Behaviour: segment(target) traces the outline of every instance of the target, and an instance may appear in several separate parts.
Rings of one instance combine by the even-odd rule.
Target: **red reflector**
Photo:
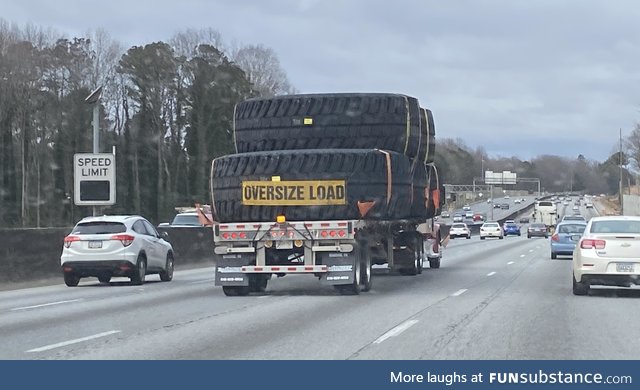
[[[63,270],[65,272],[70,272],[74,270],[70,267],[64,267]]]
[[[346,234],[346,232],[344,230],[340,230],[339,232],[338,230],[338,234],[340,237],[344,237]]]
[[[326,237],[328,236],[328,232],[326,231],[322,231],[321,234],[322,237]]]
[[[122,264],[124,265],[120,265],[119,268],[122,270],[127,270],[131,268],[128,264]]]
[[[239,236],[241,239],[245,239],[247,238],[247,234],[245,232],[241,232],[239,235]]]
[[[335,233],[337,232],[333,230],[329,232],[329,234],[331,237],[335,237],[337,233]]]
[[[257,272],[260,272],[264,269],[261,267],[256,267],[253,269]]]
[[[224,230],[228,229],[228,225],[219,225],[219,229]]]
[[[295,267],[288,267],[288,271],[295,271],[298,269]]]
[[[314,267],[312,266],[307,266],[306,268],[305,266],[305,271],[313,271]]]
[[[292,238],[294,237],[295,233],[292,231],[289,232],[289,237]]]
[[[243,224],[239,224],[241,225],[236,225],[236,228],[239,229],[244,229],[245,227],[245,225]]]
[[[272,271],[279,271],[280,269],[280,267],[272,267]]]
[[[236,239],[238,236],[239,235],[235,232],[234,231],[231,235],[232,240],[233,239]]]
[[[109,239],[114,240],[119,240],[122,244],[122,245],[126,247],[130,245],[131,245],[135,238],[134,236],[127,234],[116,234],[118,235],[114,235]]]
[[[338,226],[341,227],[347,227],[348,224],[343,222],[342,223],[338,223]]]
[[[229,234],[230,233],[226,232],[222,234],[222,238],[225,239],[229,239]]]
[[[321,223],[320,226],[323,227],[329,227],[332,225],[329,223]]]
[[[551,240],[554,241],[559,241],[559,236],[556,234],[555,234],[551,236]]]

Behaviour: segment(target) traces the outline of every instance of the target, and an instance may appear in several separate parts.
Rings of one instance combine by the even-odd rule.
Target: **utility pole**
[[[622,166],[622,131],[620,127],[619,140],[620,144],[619,149],[619,183],[619,194],[620,210],[620,214],[624,216],[624,207],[623,186],[622,175],[623,171]]]

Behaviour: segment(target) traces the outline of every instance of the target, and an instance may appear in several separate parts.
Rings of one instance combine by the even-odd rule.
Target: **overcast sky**
[[[483,146],[490,155],[528,159],[544,153],[575,157],[579,154],[601,161],[608,157],[617,143],[619,128],[627,135],[640,117],[640,4],[632,0],[606,1],[516,0],[407,0],[279,1],[205,0],[105,1],[95,2],[75,0],[0,0],[0,18],[23,25],[28,22],[53,28],[69,37],[82,36],[84,32],[100,26],[128,47],[171,38],[175,32],[190,28],[216,28],[227,43],[263,44],[275,50],[293,85],[302,93],[325,92],[398,92],[418,97],[422,105],[433,109],[438,137],[459,138],[471,147]]]

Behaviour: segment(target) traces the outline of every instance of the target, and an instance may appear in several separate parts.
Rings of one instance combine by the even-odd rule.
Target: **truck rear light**
[[[245,239],[247,238],[247,234],[245,232],[241,232],[239,235],[240,240],[241,239]]]
[[[340,237],[344,237],[346,234],[346,232],[344,230],[340,230],[339,232],[338,230],[338,234]]]
[[[79,241],[80,239],[80,237],[71,235],[69,235],[64,238],[64,245],[67,249],[68,248],[70,247],[72,242]]]
[[[324,230],[326,231],[322,231],[321,234],[321,236],[325,238],[328,237],[329,234],[328,231]]]
[[[329,234],[331,237],[335,237],[337,235],[336,231],[332,230],[330,232],[329,230]]]
[[[581,241],[580,246],[583,249],[604,249],[606,245],[606,241],[604,240],[592,239],[585,239]]]
[[[559,240],[559,236],[557,234],[553,234],[551,237],[551,240],[554,241],[558,242]]]
[[[127,247],[131,245],[134,240],[135,237],[131,235],[127,234],[116,234],[118,235],[114,235],[109,239],[113,240],[117,240],[121,242],[124,247]]]
[[[227,239],[229,239],[230,234],[227,232],[226,232],[222,234],[222,238],[226,240]]]
[[[231,238],[234,239],[238,238],[238,234],[236,232],[232,232],[234,233],[231,233]]]

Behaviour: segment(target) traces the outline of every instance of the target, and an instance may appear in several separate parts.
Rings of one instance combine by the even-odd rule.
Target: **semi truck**
[[[313,275],[326,284],[333,285],[339,293],[350,295],[368,291],[372,288],[372,266],[386,264],[390,270],[403,275],[419,275],[427,262],[431,268],[439,268],[442,256],[440,227],[433,218],[425,220],[401,220],[379,221],[360,219],[303,221],[287,221],[285,215],[277,217],[275,221],[214,223],[215,284],[222,287],[226,296],[246,295],[252,292],[263,292],[274,275],[280,277],[290,274],[306,274]],[[433,193],[438,200],[444,198]]]
[[[440,229],[434,218],[439,215],[444,199],[443,190],[434,161],[435,129],[431,111],[420,106],[416,98],[398,94],[374,93],[342,93],[293,95],[251,99],[238,103],[234,111],[233,138],[237,153],[212,160],[210,183],[211,187],[215,267],[215,285],[221,286],[227,297],[265,291],[270,278],[295,274],[311,274],[343,294],[358,294],[372,289],[372,267],[383,264],[403,275],[419,275],[427,262],[433,268],[439,268],[442,254]]]

